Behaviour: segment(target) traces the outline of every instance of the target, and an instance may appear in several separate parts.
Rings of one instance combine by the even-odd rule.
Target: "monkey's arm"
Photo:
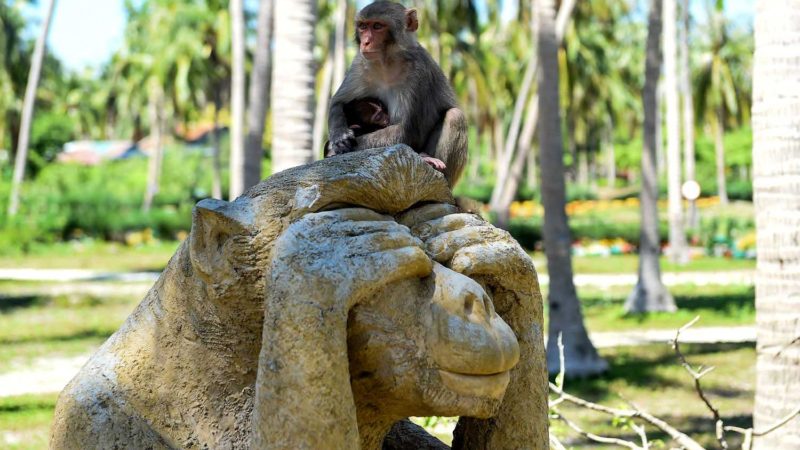
[[[342,154],[356,149],[357,144],[354,132],[349,127],[344,109],[345,104],[357,99],[365,97],[369,94],[358,80],[361,78],[360,72],[355,66],[351,66],[347,73],[343,82],[331,100],[328,122],[329,136],[330,147],[334,154]]]

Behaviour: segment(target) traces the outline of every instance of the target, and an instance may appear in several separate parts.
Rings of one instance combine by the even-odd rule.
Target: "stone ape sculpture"
[[[161,448],[375,449],[384,448],[447,448],[403,418],[413,415],[461,415],[453,441],[454,448],[547,448],[547,384],[542,333],[541,298],[532,262],[506,232],[494,228],[476,216],[457,212],[445,179],[404,145],[353,153],[282,172],[261,183],[232,203],[204,199],[194,210],[192,230],[145,299],[62,392],[56,407],[51,446],[58,449]]]

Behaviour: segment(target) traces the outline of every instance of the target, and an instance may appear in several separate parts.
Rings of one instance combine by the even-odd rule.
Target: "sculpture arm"
[[[421,242],[389,217],[364,209],[354,208],[309,214],[290,226],[276,241],[272,251],[271,276],[267,281],[263,339],[258,368],[253,419],[252,447],[276,449],[357,449],[360,444],[348,365],[346,333],[349,309],[373,290],[399,279],[428,276],[433,264],[420,247]]]

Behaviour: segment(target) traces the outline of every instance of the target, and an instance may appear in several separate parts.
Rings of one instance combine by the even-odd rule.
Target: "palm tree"
[[[15,216],[19,207],[19,200],[21,184],[24,177],[25,168],[27,161],[28,146],[35,102],[38,85],[45,53],[45,45],[56,3],[56,0],[51,0],[46,12],[44,21],[38,37],[36,43],[29,73],[23,106],[22,117],[17,146],[12,184],[8,210],[8,216]]]
[[[741,50],[731,36],[730,25],[724,16],[724,1],[720,0],[709,6],[708,40],[705,44],[707,48],[703,52],[695,90],[697,94],[695,99],[698,116],[708,124],[713,134],[716,158],[717,188],[721,203],[726,204],[728,200],[726,187],[724,133],[727,123],[740,117],[740,106],[747,106],[745,87],[737,86],[735,76],[736,66],[741,64]]]
[[[681,154],[680,105],[678,75],[677,44],[677,0],[663,0],[663,13],[664,77],[666,104],[667,156],[668,201],[669,241],[671,258],[674,262],[683,263],[688,262],[688,251],[684,226],[683,209],[681,193]]]
[[[530,94],[533,82],[539,72],[538,59],[533,46],[529,58],[515,102],[514,109],[500,163],[497,169],[496,183],[493,189],[490,204],[490,209],[496,216],[496,224],[503,229],[508,227],[508,213],[510,205],[518,189],[526,159],[534,162],[536,157],[530,156],[531,144],[536,124],[538,120],[538,94]],[[561,45],[568,22],[577,0],[566,0],[561,3],[555,22],[555,30],[557,43]],[[534,25],[531,21],[531,34],[534,30]],[[523,122],[523,112],[526,116]]]
[[[274,64],[272,86],[273,133],[272,146],[272,167],[273,173],[313,161],[313,129],[315,70],[315,62],[313,53],[315,36],[316,0],[298,0],[293,2],[279,1],[275,3],[274,52]]]
[[[755,430],[762,430],[777,422],[800,405],[800,372],[797,367],[800,344],[798,337],[800,318],[800,280],[797,276],[797,269],[800,265],[800,255],[797,251],[797,231],[800,227],[800,217],[797,213],[800,202],[800,185],[796,182],[798,169],[798,149],[800,145],[800,102],[800,58],[787,56],[796,53],[800,45],[800,2],[794,0],[779,2],[772,0],[760,0],[756,2],[754,81],[752,117],[753,133],[754,191],[758,248],[758,273],[756,279],[756,299],[758,331],[757,377],[754,418]],[[754,438],[755,449],[800,448],[800,420],[795,418],[774,432]]]
[[[640,197],[641,223],[639,254],[638,280],[624,307],[627,312],[638,313],[656,311],[676,311],[674,300],[662,282],[659,259],[660,251],[660,241],[658,231],[658,216],[657,203],[658,197],[656,159],[657,87],[661,68],[661,48],[660,44],[662,23],[662,0],[650,0],[650,9],[648,19],[648,33],[646,47],[645,82],[643,90],[644,118],[644,145],[641,162],[642,182]]]
[[[679,29],[680,71],[680,88],[683,105],[683,147],[684,169],[684,180],[693,182],[696,178],[695,169],[695,150],[694,146],[695,132],[695,118],[691,77],[689,41],[691,33],[691,18],[689,10],[689,0],[681,0],[681,19],[682,25]],[[696,205],[693,200],[689,206],[687,225],[692,228],[697,227],[697,212]]]
[[[566,200],[559,100],[559,76],[557,54],[557,45],[554,23],[554,0],[538,0],[536,10],[538,29],[538,51],[541,70],[539,81],[539,137],[541,157],[542,199],[545,212],[543,234],[550,279],[548,298],[549,310],[549,322],[547,358],[548,369],[552,372],[558,372],[560,368],[559,353],[557,344],[559,334],[563,335],[566,373],[571,376],[583,376],[600,373],[607,369],[607,363],[599,357],[587,334],[573,280],[572,262],[570,252],[571,240],[565,208]]]
[[[245,24],[243,0],[230,0],[229,7],[231,19],[232,66],[231,95],[230,158],[230,175],[229,198],[234,199],[243,193],[246,187],[245,182],[246,163],[244,143],[245,95]]]
[[[267,111],[270,102],[271,56],[273,0],[261,0],[258,13],[256,46],[254,54],[248,99],[247,133],[245,145],[245,161],[244,188],[246,189],[258,183],[261,178],[261,164],[263,157],[262,144]]]

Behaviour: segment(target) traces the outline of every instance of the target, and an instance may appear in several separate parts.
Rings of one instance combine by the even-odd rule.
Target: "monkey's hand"
[[[347,153],[356,149],[357,142],[354,131],[349,128],[339,130],[333,130],[330,134],[330,148],[333,154],[336,155]]]
[[[425,162],[431,166],[438,171],[443,172],[446,168],[446,164],[441,160],[437,158],[431,156],[423,152],[419,154]]]

